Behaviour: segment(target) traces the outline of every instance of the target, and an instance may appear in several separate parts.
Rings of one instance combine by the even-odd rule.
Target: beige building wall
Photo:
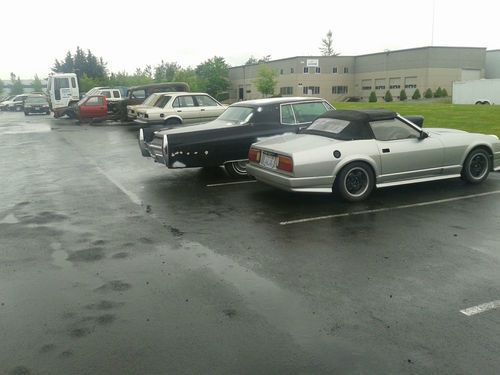
[[[367,101],[371,91],[375,91],[376,95],[382,99],[388,89],[397,100],[403,88],[410,99],[417,87],[423,96],[428,87],[434,92],[438,87],[444,88],[451,94],[452,82],[458,80],[476,79],[485,77],[485,48],[455,47],[424,47],[406,50],[391,51],[359,56],[301,56],[267,62],[268,66],[275,71],[278,81],[275,92],[284,96],[318,96],[330,101],[339,101],[349,96],[358,96]],[[254,99],[262,97],[255,85],[259,64],[231,68],[229,77],[231,82],[230,101]],[[308,72],[304,74],[304,68],[308,68]],[[319,72],[315,71],[318,66]]]

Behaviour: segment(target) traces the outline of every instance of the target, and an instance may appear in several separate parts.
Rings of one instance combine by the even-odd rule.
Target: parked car
[[[27,116],[33,113],[41,113],[50,114],[50,111],[48,99],[43,95],[31,95],[26,98],[24,105],[24,114]]]
[[[28,94],[21,94],[15,96],[9,100],[2,102],[2,106],[3,110],[12,111],[22,111],[24,107],[24,102],[28,96]]]
[[[497,136],[480,134],[451,129],[430,128],[425,131],[408,119],[388,110],[340,110],[325,113],[299,134],[285,135],[253,144],[249,152],[248,173],[260,181],[284,190],[298,192],[338,192],[346,201],[360,201],[368,197],[373,188],[459,177],[475,185],[486,179],[491,170],[500,170],[500,143]]]
[[[9,101],[10,103],[15,96],[16,95],[8,95],[10,96],[3,97],[0,103],[0,111],[6,111],[9,103]]]
[[[210,121],[216,118],[226,110],[227,106],[223,105],[206,93],[185,93],[169,92],[161,95],[154,105],[141,108],[137,110],[137,117],[134,121],[141,124],[159,124],[172,125],[196,123]]]
[[[80,100],[74,108],[76,118],[81,121],[87,120],[92,121],[98,119],[108,119],[107,102],[107,98],[103,95],[92,95],[90,96],[86,96]]]
[[[150,84],[138,86],[131,87],[128,89],[128,93],[127,97],[118,104],[117,108],[117,112],[121,120],[123,121],[132,120],[127,118],[127,105],[135,105],[142,104],[147,97],[154,93],[165,92],[189,92],[190,88],[188,84],[183,82],[168,82],[166,83],[162,83]]]
[[[230,175],[239,177],[246,176],[246,167],[248,151],[251,144],[260,139],[285,133],[296,133],[299,129],[307,127],[317,116],[329,110],[334,109],[328,102],[320,98],[304,97],[287,97],[237,102],[228,107],[224,113],[215,120],[205,124],[181,127],[177,126],[154,132],[150,129],[140,129],[139,138],[139,143],[143,156],[150,156],[157,162],[164,164],[169,168],[211,167],[223,165]]]
[[[135,120],[137,117],[137,111],[138,111],[145,108],[146,107],[154,106],[159,99],[164,93],[154,93],[152,94],[146,98],[142,104],[132,105],[127,105],[127,118],[130,120]]]

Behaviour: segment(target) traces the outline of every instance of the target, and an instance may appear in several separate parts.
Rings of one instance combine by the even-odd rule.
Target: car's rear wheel
[[[375,182],[374,174],[370,166],[363,162],[353,162],[344,167],[337,176],[336,181],[336,186],[338,191],[342,197],[344,199],[351,202],[361,201],[367,198],[373,189]]]
[[[171,125],[178,125],[182,123],[179,119],[175,118],[169,118],[171,119],[167,119],[164,123],[164,125],[168,126]]]
[[[246,177],[248,176],[246,166],[248,162],[248,161],[244,160],[246,161],[237,161],[225,163],[224,166],[227,172],[230,176],[239,178]]]
[[[464,162],[461,174],[462,178],[466,181],[473,184],[477,184],[482,182],[488,177],[490,169],[490,157],[488,153],[485,149],[481,148],[475,148],[469,153]]]

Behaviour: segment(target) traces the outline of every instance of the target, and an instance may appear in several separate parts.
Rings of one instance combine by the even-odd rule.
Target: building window
[[[333,74],[334,72],[334,74],[338,72],[338,71],[337,67],[333,67],[332,72]]]
[[[316,95],[320,94],[320,87],[318,86],[306,86],[308,87],[303,87],[303,94],[308,95]]]
[[[348,86],[332,86],[332,94],[347,94],[348,92]]]
[[[389,88],[392,89],[400,89],[401,85],[401,79],[399,78],[390,78],[389,81]]]
[[[361,84],[362,90],[372,90],[372,87],[373,81],[369,79],[365,79],[367,80],[362,80]]]
[[[385,90],[385,85],[378,85],[380,86],[375,86],[375,90]]]
[[[310,73],[309,72],[309,68],[308,67],[304,67],[303,70],[304,74]]]
[[[344,71],[343,69],[344,73],[349,73],[349,68],[348,67],[344,67]]]
[[[284,70],[282,69],[280,69],[280,74],[283,75],[284,74]]]
[[[281,87],[280,90],[280,95],[284,96],[289,95],[293,95],[293,87]]]
[[[416,89],[417,87],[417,85],[415,84],[407,84],[406,83],[405,88]]]
[[[315,72],[317,74],[319,74],[321,71],[320,67],[316,67]]]
[[[390,85],[390,89],[399,89],[400,87],[400,85],[398,84],[393,84],[395,85]]]
[[[362,86],[362,90],[371,90],[372,88],[372,86]]]
[[[290,73],[293,74],[294,74],[294,68],[292,68],[294,67],[290,68]]]

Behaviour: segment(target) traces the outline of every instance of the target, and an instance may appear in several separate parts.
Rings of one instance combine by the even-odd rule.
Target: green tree
[[[20,79],[20,77],[17,77],[16,79],[16,75],[13,73],[10,74],[11,78],[11,84],[12,84],[10,93],[13,95],[18,95],[23,93],[24,92],[24,88]]]
[[[369,98],[369,102],[377,102],[377,97],[375,92],[373,90],[370,94]]]
[[[444,87],[442,90],[442,95],[440,96],[444,97],[448,97],[448,94],[446,89]]]
[[[413,94],[412,97],[413,100],[417,100],[421,98],[421,94],[418,88],[417,88]]]
[[[400,101],[406,101],[407,99],[407,95],[404,89],[402,89],[400,93]]]
[[[79,83],[80,91],[82,92],[86,92],[93,88],[93,87],[102,86],[106,86],[107,84],[107,80],[97,78],[89,77],[85,72],[82,77],[79,79]]]
[[[230,84],[229,79],[229,66],[223,57],[215,56],[198,65],[195,70],[198,79],[200,91],[206,92],[218,99],[225,97]]]
[[[189,67],[188,68],[182,69],[177,70],[174,75],[173,80],[173,81],[178,82],[186,82],[190,87],[191,91],[195,92],[196,91],[200,91],[198,78],[194,69],[193,69]]]
[[[162,60],[160,64],[155,67],[154,72],[154,78],[155,82],[171,82],[174,80],[174,76],[177,71],[181,69],[181,66],[174,62],[167,63]]]
[[[336,56],[340,53],[336,53],[333,48],[333,40],[332,35],[333,35],[331,30],[329,30],[326,35],[326,36],[327,37],[322,39],[322,43],[320,49],[322,55],[325,56]]]
[[[261,63],[265,63],[270,61],[271,59],[271,55],[267,55],[262,57],[258,59],[252,55],[247,61],[244,65],[256,64]]]
[[[431,89],[429,88],[425,91],[424,96],[424,98],[428,98],[426,99],[432,98],[433,94]]]
[[[107,64],[103,61],[102,57],[98,58],[88,49],[86,53],[78,46],[74,56],[68,51],[63,61],[62,62],[56,59],[51,71],[61,73],[76,73],[79,78],[83,77],[84,74],[91,78],[102,80],[107,78]]]
[[[265,97],[269,96],[274,94],[275,87],[277,83],[277,76],[275,72],[270,68],[266,65],[261,65],[258,69],[257,74],[257,78],[255,82],[258,91]]]
[[[0,95],[3,93],[4,89],[4,84],[2,80],[0,78]]]
[[[388,89],[386,93],[385,92],[384,100],[387,102],[392,102],[393,100],[393,98],[391,93]]]
[[[33,87],[33,91],[38,92],[42,92],[43,89],[42,84],[38,76],[39,75],[35,75],[32,85]]]
[[[435,98],[439,98],[442,97],[442,91],[441,87],[438,87],[436,91],[435,91],[433,95]]]

